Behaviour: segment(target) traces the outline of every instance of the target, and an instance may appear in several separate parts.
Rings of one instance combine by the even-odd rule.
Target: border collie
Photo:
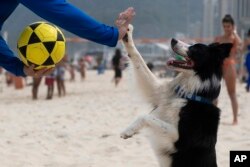
[[[130,138],[144,129],[147,135],[161,167],[217,167],[215,146],[217,139],[217,132],[220,116],[220,109],[215,106],[213,102],[218,96],[220,92],[222,73],[222,69],[223,61],[229,54],[232,44],[222,44],[214,43],[209,45],[199,44],[189,45],[178,40],[171,39],[171,46],[174,54],[181,56],[183,60],[172,59],[167,62],[168,67],[178,71],[179,73],[173,80],[167,83],[159,81],[151,72],[147,67],[142,57],[136,48],[132,38],[133,26],[129,25],[128,31],[123,40],[123,44],[127,51],[134,69],[136,81],[146,99],[152,106],[152,111],[148,114],[139,117],[121,133],[121,137],[125,139]]]

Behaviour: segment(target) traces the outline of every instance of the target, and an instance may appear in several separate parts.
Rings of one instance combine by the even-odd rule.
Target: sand
[[[53,100],[46,100],[46,88],[43,80],[39,92],[39,99],[34,102],[31,98],[31,87],[28,86],[21,90],[16,90],[12,87],[3,86],[3,92],[0,92],[0,167],[157,167],[158,165],[152,150],[146,138],[140,135],[128,140],[124,140],[120,138],[119,133],[132,121],[139,115],[148,113],[150,109],[138,95],[132,85],[131,76],[129,71],[124,73],[124,78],[118,87],[114,89],[114,83],[111,82],[113,74],[110,70],[103,75],[98,76],[95,71],[88,71],[86,80],[81,82],[78,75],[75,82],[66,81],[67,91],[67,96],[59,98],[56,91]],[[243,85],[238,83],[237,87],[240,113],[238,126],[231,126],[232,116],[231,105],[223,82],[219,103],[219,107],[222,109],[221,122],[218,135],[217,152],[218,166],[223,167],[229,167],[229,150],[250,150],[250,93],[246,93]]]

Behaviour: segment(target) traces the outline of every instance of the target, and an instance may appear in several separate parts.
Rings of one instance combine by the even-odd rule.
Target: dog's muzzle
[[[188,53],[188,47],[189,49],[190,45],[179,40],[177,40],[173,38],[171,41],[171,46],[173,51],[179,55],[184,57],[188,56],[187,51]]]

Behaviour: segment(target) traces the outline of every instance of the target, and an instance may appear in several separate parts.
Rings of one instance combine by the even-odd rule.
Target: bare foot
[[[236,120],[234,120],[232,124],[233,125],[238,125],[238,121]]]
[[[134,16],[135,16],[135,12],[134,8],[130,7],[123,12],[121,12],[115,22],[116,26],[118,27],[119,35],[119,40],[121,40],[125,35],[127,31],[128,27],[128,26],[131,22]]]

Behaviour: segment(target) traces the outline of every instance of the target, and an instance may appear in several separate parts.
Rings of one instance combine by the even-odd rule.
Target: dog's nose
[[[174,46],[179,42],[177,40],[173,38],[171,41],[171,47],[174,48]]]

